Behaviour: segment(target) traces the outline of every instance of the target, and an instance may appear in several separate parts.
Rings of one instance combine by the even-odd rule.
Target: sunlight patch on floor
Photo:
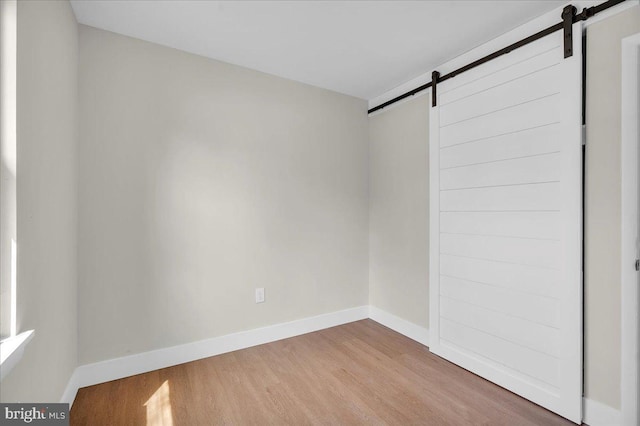
[[[173,426],[173,419],[171,407],[169,381],[167,380],[155,392],[144,405],[146,407],[147,421],[147,426]]]

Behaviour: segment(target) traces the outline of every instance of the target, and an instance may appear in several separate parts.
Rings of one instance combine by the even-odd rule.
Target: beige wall
[[[621,121],[621,38],[640,32],[640,7],[635,7],[588,27],[587,34],[587,138],[586,161],[586,223],[585,316],[585,397],[602,402],[614,408],[620,409],[620,316],[621,304],[620,267],[621,263],[620,254],[621,177],[620,173]]]
[[[421,96],[369,117],[370,202],[369,245],[370,303],[374,306],[421,326],[428,327],[428,222],[428,130],[429,96]]]
[[[79,297],[79,356],[82,364],[217,336],[367,304],[368,286],[367,254],[368,236],[368,154],[366,101],[85,26],[80,26],[80,84]],[[254,288],[265,287],[266,303],[254,304]]]
[[[77,362],[76,258],[77,164],[77,24],[69,3],[54,1],[18,1],[17,18],[17,159],[18,331],[36,329],[35,336],[26,348],[23,359],[0,384],[1,401],[55,402],[59,400]]]

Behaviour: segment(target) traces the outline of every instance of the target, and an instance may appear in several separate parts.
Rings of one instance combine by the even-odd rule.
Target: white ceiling
[[[523,23],[563,4],[566,0],[437,1],[231,1],[71,0],[73,9],[80,23],[141,39],[362,98],[371,99]]]

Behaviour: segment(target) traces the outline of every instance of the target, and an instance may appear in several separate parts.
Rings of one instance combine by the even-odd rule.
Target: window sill
[[[0,341],[0,381],[3,380],[6,376],[18,363],[22,357],[26,346],[34,336],[34,330],[29,330],[16,336],[7,338]]]

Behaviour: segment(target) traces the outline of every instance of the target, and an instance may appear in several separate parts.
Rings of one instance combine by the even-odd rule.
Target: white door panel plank
[[[441,168],[440,185],[442,190],[492,186],[497,186],[532,183],[555,182],[560,181],[561,168],[559,167],[561,160],[559,152],[521,158],[511,159],[451,168]]]
[[[503,262],[560,270],[561,266],[561,249],[559,241],[492,236],[485,236],[441,233],[440,240],[441,254],[444,254]]]
[[[440,151],[440,165],[441,169],[473,164],[485,163],[493,161],[524,157],[561,151],[560,127],[557,123],[539,127],[535,127],[496,137],[443,148]]]
[[[443,339],[467,348],[471,351],[507,368],[526,375],[547,384],[552,387],[557,387],[559,379],[559,368],[560,363],[557,358],[535,351],[518,344],[513,343],[487,333],[451,321],[442,317],[441,324],[441,334]]]
[[[474,93],[474,88],[482,89],[495,85],[494,80],[505,81],[525,74],[531,70],[536,69],[536,63],[540,67],[560,62],[563,56],[560,47],[563,42],[562,37],[556,34],[542,39],[525,49],[518,49],[505,56],[500,57],[492,61],[483,64],[481,72],[469,72],[460,74],[453,79],[442,83],[439,91],[445,102],[449,99],[445,96],[453,96],[466,90],[472,90],[461,96],[466,96],[470,93]]]
[[[554,298],[559,298],[560,280],[560,274],[556,270],[502,262],[493,262],[487,260],[441,254],[439,266],[441,275],[498,286],[503,288],[530,294]]]
[[[441,211],[556,211],[560,209],[560,193],[561,189],[559,183],[544,183],[542,184],[533,184],[480,188],[453,190],[445,190],[440,192],[440,201]]]
[[[559,95],[551,95],[497,111],[492,110],[484,115],[479,115],[474,118],[440,128],[441,147],[445,147],[480,140],[557,122],[560,110],[558,101]]]
[[[464,325],[536,351],[559,359],[561,355],[560,336],[558,330],[541,324],[529,321],[500,312],[492,310],[446,297],[442,297],[440,306],[442,318],[450,319]],[[557,380],[553,384],[557,386]]]
[[[472,95],[464,97],[452,102],[440,104],[440,123],[441,127],[472,118],[480,113],[485,114],[528,102],[560,92],[560,81],[556,78],[558,63],[539,70],[480,91]]]
[[[559,218],[560,212],[440,212],[440,232],[476,235],[486,235],[555,240],[561,239]]]
[[[516,80],[528,75],[561,63],[562,58],[557,49],[557,44],[555,46],[534,56],[529,57],[499,70],[498,72],[488,74],[462,85],[451,85],[446,82],[441,83],[442,89],[440,99],[441,106],[445,106],[493,87],[512,81]]]
[[[464,280],[441,275],[440,280],[440,294],[446,297],[482,307],[486,309],[501,312],[512,317],[518,318],[557,329],[560,325],[560,316],[558,299],[540,296],[498,286]]]

